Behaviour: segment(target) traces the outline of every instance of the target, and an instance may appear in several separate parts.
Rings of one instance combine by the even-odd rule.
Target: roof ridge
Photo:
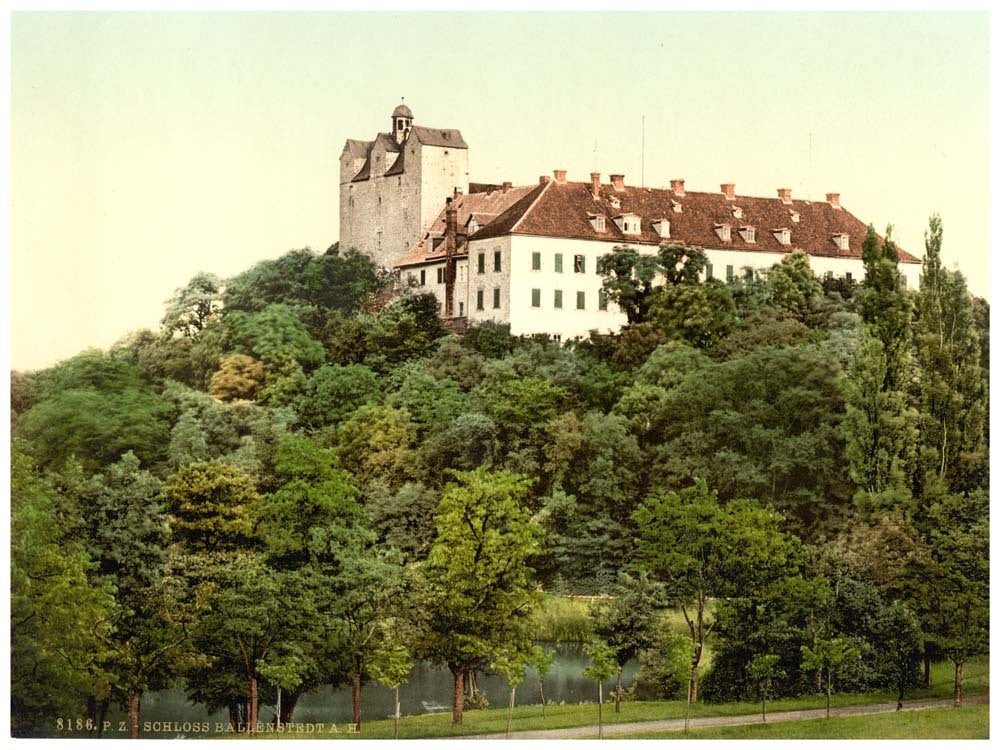
[[[523,220],[529,215],[543,195],[547,192],[549,188],[554,182],[549,179],[542,187],[542,188],[529,205],[510,229],[510,233],[514,233]]]

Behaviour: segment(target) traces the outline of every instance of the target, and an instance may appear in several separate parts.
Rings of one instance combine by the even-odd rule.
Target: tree
[[[310,375],[298,400],[297,407],[300,423],[315,431],[329,425],[338,425],[360,406],[377,401],[380,393],[378,376],[366,366],[353,364],[344,366],[338,365],[327,365],[319,368]]]
[[[749,679],[756,684],[761,701],[762,711],[762,722],[766,722],[766,699],[772,688],[774,682],[785,678],[786,674],[779,666],[780,656],[773,654],[763,654],[755,657],[750,663],[747,669]]]
[[[239,469],[217,462],[190,464],[183,467],[169,477],[166,484],[168,502],[172,518],[173,537],[189,551],[197,553],[229,552],[253,547],[256,543],[254,528],[260,498],[252,481]]]
[[[650,301],[648,319],[667,340],[681,341],[703,349],[709,348],[725,337],[734,328],[738,321],[735,304],[729,288],[717,282],[711,281],[703,284],[686,282],[667,285],[657,288]]]
[[[221,400],[228,401],[239,399],[252,400],[263,383],[265,378],[265,371],[263,366],[252,357],[242,354],[232,354],[221,360],[219,368],[211,377],[210,388],[212,395]]]
[[[986,416],[986,384],[980,364],[980,348],[972,301],[961,273],[943,268],[941,262],[942,228],[940,216],[933,214],[925,241],[926,250],[920,288],[916,296],[916,311],[913,334],[920,375],[919,396],[920,405],[919,430],[924,453],[921,463],[925,471],[944,485],[960,491],[971,489],[962,465],[983,459],[983,427]]]
[[[504,678],[507,682],[510,690],[509,697],[507,723],[504,738],[509,739],[510,735],[516,688],[524,680],[525,670],[532,657],[532,653],[514,649],[510,650],[505,649],[499,656],[495,657],[490,667],[494,672]]]
[[[540,699],[542,707],[542,716],[544,719],[546,703],[544,691],[544,683],[550,669],[555,659],[556,654],[554,650],[534,647],[529,664],[537,672],[540,694]]]
[[[417,653],[433,663],[448,666],[454,675],[453,722],[462,721],[464,678],[471,669],[484,668],[495,658],[501,645],[523,644],[525,650],[531,646],[527,627],[540,594],[533,587],[529,558],[540,550],[541,531],[524,504],[531,483],[527,478],[502,471],[492,473],[482,469],[471,472],[454,472],[455,481],[445,488],[437,514],[437,536],[424,563],[416,565],[418,596],[416,608],[420,621]]]
[[[902,710],[905,691],[921,684],[920,666],[923,650],[923,638],[917,618],[903,603],[897,601],[882,610],[875,625],[875,630],[879,638],[881,670],[897,692],[897,711]]]
[[[615,246],[612,251],[599,259],[597,271],[603,275],[602,288],[608,299],[619,307],[626,315],[629,324],[641,323],[646,319],[656,276],[661,271],[659,259],[656,255],[645,255],[633,248],[626,246]]]
[[[772,292],[772,300],[778,307],[786,309],[799,321],[806,322],[808,314],[823,293],[822,287],[812,271],[809,260],[809,254],[796,250],[771,267],[766,277]]]
[[[698,700],[698,671],[706,639],[714,624],[706,620],[706,604],[710,598],[729,596],[749,597],[788,573],[795,563],[798,552],[796,541],[780,532],[781,516],[751,500],[733,500],[723,507],[703,480],[678,492],[657,492],[635,511],[634,518],[638,531],[637,566],[665,583],[668,597],[683,613],[690,635],[693,651],[690,696],[692,703]]]
[[[394,690],[394,739],[399,739],[399,722],[400,714],[399,689],[406,681],[413,667],[412,659],[406,648],[400,644],[391,641],[382,645],[369,662],[369,670],[373,678],[378,682]]]
[[[817,671],[821,675],[825,669],[827,677],[826,688],[826,708],[827,718],[830,718],[830,703],[832,690],[833,674],[849,665],[858,659],[860,655],[860,651],[847,640],[842,638],[828,639],[818,639],[812,648],[805,646],[801,647],[803,670]]]
[[[214,274],[199,272],[184,287],[178,288],[171,299],[167,301],[167,309],[161,322],[165,335],[170,336],[178,332],[188,338],[196,338],[217,315],[221,309],[221,282]]]
[[[10,663],[11,735],[50,734],[55,717],[79,715],[83,697],[107,690],[107,682],[97,666],[104,652],[103,639],[109,635],[113,602],[109,588],[92,584],[87,576],[92,564],[83,546],[67,542],[58,512],[61,502],[51,484],[37,476],[33,464],[15,440],[11,455],[10,531],[11,535]]]
[[[294,308],[284,304],[271,304],[259,312],[251,313],[227,310],[227,322],[233,334],[234,340],[245,350],[270,367],[274,368],[290,360],[296,362],[305,370],[311,370],[322,364],[325,358],[325,351],[321,343],[314,339]]]
[[[634,578],[622,572],[614,591],[614,598],[607,600],[597,600],[591,611],[595,634],[612,648],[617,666],[615,709],[616,714],[620,712],[622,685],[622,671],[626,663],[654,645],[659,609],[665,604],[663,586],[649,580],[647,574],[643,573]]]
[[[603,682],[610,678],[616,672],[617,668],[614,651],[611,647],[599,642],[585,646],[584,650],[590,660],[590,665],[583,670],[583,676],[596,681],[598,689],[599,724],[599,739],[603,739]]]
[[[167,574],[167,550],[169,531],[165,512],[163,483],[148,472],[140,469],[139,460],[130,452],[91,482],[86,505],[89,546],[98,567],[92,576],[98,584],[113,586],[115,603],[112,615],[113,630],[105,639],[108,655],[104,665],[128,712],[131,739],[139,738],[139,715],[142,696],[146,692],[167,687],[175,674],[188,633],[185,613],[180,601],[184,594]]]

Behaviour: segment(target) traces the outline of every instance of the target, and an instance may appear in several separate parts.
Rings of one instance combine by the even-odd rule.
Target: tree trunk
[[[763,694],[762,695],[762,722],[766,724],[765,702],[765,698]]]
[[[395,689],[395,702],[394,725],[394,739],[398,740],[399,736],[398,728],[399,729],[400,710],[399,695],[399,689],[398,685]]]
[[[598,680],[599,704],[599,739],[603,739],[603,695],[602,682]]]
[[[622,685],[622,668],[623,667],[619,666],[617,677],[616,692],[615,713],[618,714],[620,713],[620,708]]]
[[[277,688],[277,693],[276,712],[275,716],[276,730],[280,732],[281,728],[281,688],[279,685]]]
[[[355,671],[352,677],[352,721],[355,731],[360,731],[361,725],[361,672]]]
[[[692,703],[696,703],[698,696],[698,664],[696,660],[692,667],[690,689],[690,694],[689,698]]]
[[[961,707],[962,703],[962,684],[963,678],[964,658],[955,661],[955,686],[954,691],[955,701],[954,703],[955,707]]]
[[[250,696],[249,694],[248,718],[249,732],[251,736],[257,736],[257,721],[258,699],[258,688],[257,677],[255,673],[251,673],[249,681],[249,686]]]
[[[829,720],[830,716],[830,708],[832,688],[832,670],[828,670],[827,692],[826,711],[826,716]]]
[[[505,739],[510,739],[510,734],[515,697],[515,690],[517,689],[511,686],[509,702],[507,722]]]
[[[456,667],[452,668],[454,680],[453,709],[453,723],[462,723],[462,719],[464,700],[464,683],[465,667]]]
[[[137,690],[131,690],[128,695],[128,703],[130,739],[140,739],[139,727],[139,723],[141,699],[142,692]]]
[[[239,712],[237,704],[231,704],[228,706],[229,722],[229,731],[234,731],[239,723]]]
[[[923,656],[923,687],[930,687],[931,665],[931,657],[929,652],[926,649]]]
[[[542,709],[542,717],[545,718],[545,703],[544,688],[544,684],[543,680],[539,680],[540,694]]]
[[[98,702],[97,707],[97,715],[96,734],[97,738],[102,738],[104,723],[110,704],[110,698],[106,698]]]
[[[281,724],[291,723],[297,702],[301,696],[301,691],[297,689],[284,695],[281,707]]]

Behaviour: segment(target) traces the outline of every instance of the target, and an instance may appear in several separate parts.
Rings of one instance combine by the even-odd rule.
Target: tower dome
[[[392,128],[391,133],[394,137],[397,143],[401,144],[408,136],[411,127],[413,116],[411,109],[404,103],[400,103],[393,111],[391,118],[392,124]]]

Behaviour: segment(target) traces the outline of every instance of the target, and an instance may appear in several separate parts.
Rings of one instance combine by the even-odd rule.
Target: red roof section
[[[525,196],[537,191],[537,186],[511,187],[505,191],[501,188],[493,191],[481,192],[458,196],[453,202],[457,212],[458,235],[457,254],[461,255],[466,252],[465,245],[467,238],[465,231],[469,217],[474,215],[480,224],[490,226],[514,205],[518,204]],[[435,234],[443,236],[447,219],[443,208],[422,238],[401,258],[395,263],[395,267],[401,267],[435,261],[444,258],[445,250],[443,240],[435,250],[430,235]]]
[[[654,222],[666,218],[670,223],[670,241],[710,248],[779,253],[786,254],[799,249],[816,256],[860,258],[868,227],[844,208],[836,208],[826,201],[793,200],[787,204],[779,198],[766,198],[738,195],[730,202],[723,193],[686,192],[679,195],[670,190],[626,186],[621,192],[608,185],[600,185],[598,201],[592,196],[590,183],[550,181],[530,189],[531,200],[521,200],[473,235],[471,239],[484,239],[509,233],[615,242],[628,242],[659,245],[664,241],[652,226]],[[614,217],[629,213],[641,216],[641,234],[624,234],[614,222]],[[605,232],[598,232],[588,218],[596,214],[605,216]],[[724,243],[714,230],[721,224],[729,224],[731,240]],[[738,231],[743,226],[755,227],[755,242],[746,242]],[[791,244],[783,245],[773,232],[787,228],[791,234]],[[900,262],[919,263],[920,259],[899,249]],[[842,251],[834,238],[841,233],[848,235],[848,249]],[[734,212],[736,207],[742,210],[738,219]],[[611,205],[614,197],[619,205]]]

